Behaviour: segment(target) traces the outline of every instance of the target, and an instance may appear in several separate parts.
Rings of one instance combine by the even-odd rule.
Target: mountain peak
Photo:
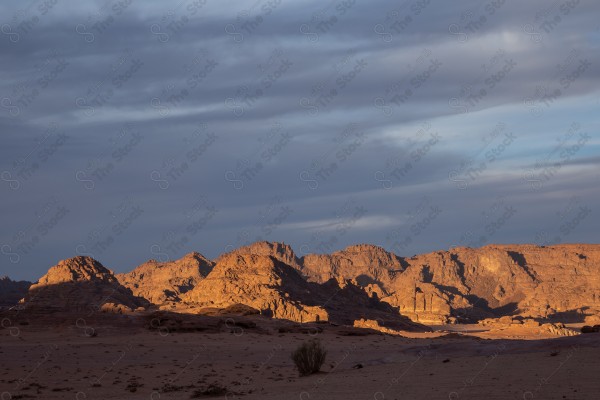
[[[330,254],[309,254],[299,259],[287,243],[260,241],[223,254],[214,262],[195,252],[188,253],[178,260],[162,262],[152,261],[143,264],[128,273],[115,276],[97,261],[88,257],[76,257],[59,262],[31,288],[62,286],[65,294],[77,285],[91,288],[88,297],[101,285],[110,294],[116,279],[136,296],[140,296],[159,306],[174,307],[179,303],[186,307],[190,304],[213,307],[242,303],[283,318],[305,321],[314,318],[325,318],[324,310],[336,319],[336,308],[356,311],[357,306],[380,300],[396,308],[401,314],[419,322],[440,323],[459,319],[472,321],[513,312],[526,317],[543,318],[562,315],[564,309],[576,315],[600,314],[600,281],[593,278],[599,275],[600,245],[570,244],[552,246],[492,244],[478,248],[456,247],[446,251],[441,250],[404,258],[375,245],[357,244]],[[332,281],[347,290],[346,304],[330,304],[327,310],[318,308],[319,301],[327,298],[327,287]],[[121,289],[120,304],[135,304]],[[61,300],[50,293],[45,299],[50,303]],[[83,301],[71,295],[68,302],[81,305]],[[562,281],[573,283],[568,287],[563,287]],[[0,284],[12,282],[6,277]]]
[[[179,259],[163,262],[152,260],[142,264],[129,273],[118,274],[117,278],[122,285],[128,288],[136,295],[145,298],[154,303],[159,304],[170,301],[180,301],[180,295],[190,290],[194,287],[209,274],[213,267],[214,263],[206,258],[201,254],[197,252],[190,252]]]
[[[82,256],[77,256],[69,259],[62,260],[57,264],[48,270],[47,274],[40,278],[37,285],[47,285],[68,282],[80,282],[99,281],[112,283],[116,282],[116,279],[111,271],[106,268],[98,261],[90,257]]]
[[[239,248],[232,251],[229,253],[236,254],[249,254],[270,256],[280,261],[292,266],[297,267],[300,265],[300,261],[296,256],[290,245],[280,242],[259,241]]]
[[[383,248],[383,247],[371,244],[363,243],[359,244],[356,244],[348,246],[344,249],[343,248],[342,252],[353,253],[372,252],[389,253],[388,251]]]
[[[126,288],[120,285],[113,273],[99,262],[91,257],[78,256],[61,261],[50,269],[37,283],[32,285],[22,301],[26,307],[76,311],[81,312],[85,311],[89,312],[104,311],[116,312],[131,311],[137,308],[146,306],[148,301],[136,297]]]

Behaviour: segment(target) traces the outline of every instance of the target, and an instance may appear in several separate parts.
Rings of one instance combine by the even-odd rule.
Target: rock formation
[[[239,254],[249,254],[266,256],[270,256],[279,261],[296,269],[300,269],[301,261],[295,254],[291,246],[284,243],[261,241],[233,250],[232,252]],[[227,253],[221,256],[227,256],[231,253]],[[217,258],[217,263],[221,258]]]
[[[457,248],[405,258],[398,257],[379,247],[360,244],[329,255],[307,255],[302,260],[301,272],[311,281],[321,282],[332,277],[336,279],[351,279],[368,292],[376,292],[381,300],[399,308],[401,313],[410,317],[414,320],[427,323],[444,322],[453,316],[464,321],[505,315],[518,314],[531,317],[570,320],[582,320],[587,315],[599,315],[600,305],[600,245],[561,245],[542,247],[531,245],[490,245],[479,248]]]
[[[328,315],[325,309],[319,306],[313,306],[303,303],[303,299],[311,297],[309,285],[298,273],[295,269],[273,257],[269,255],[254,254],[246,248],[223,255],[219,258],[211,273],[192,290],[182,297],[185,302],[206,306],[224,308],[239,303],[253,307],[268,315],[279,318],[305,322],[328,319]]]
[[[147,261],[128,273],[115,275],[122,285],[130,289],[134,295],[144,298],[157,305],[167,302],[177,302],[181,300],[180,296],[197,286],[199,282],[205,278],[212,269],[214,263],[198,253],[194,252],[186,255],[181,259],[162,263],[154,260]]]
[[[114,274],[97,261],[89,257],[80,256],[61,261],[53,267],[36,283],[32,285],[22,301],[22,305],[27,309],[35,309],[47,311],[58,311],[83,312],[90,314],[103,311],[115,312],[132,311],[148,304],[146,300],[134,296],[130,290],[120,285]]]
[[[355,245],[329,255],[307,255],[302,260],[302,272],[310,281],[321,282],[327,279],[350,280],[370,294],[391,305],[399,308],[400,313],[416,321],[427,323],[437,323],[444,322],[450,317],[452,308],[457,310],[471,306],[469,301],[462,296],[466,289],[457,271],[449,270],[446,266],[452,262],[449,256],[439,253],[435,253],[410,259],[401,258],[377,246],[367,245]],[[446,282],[456,290],[445,289],[433,279],[434,270]]]
[[[0,307],[10,307],[15,305],[24,297],[28,290],[31,285],[31,282],[25,281],[14,281],[9,278],[5,276],[6,277],[0,277]]]
[[[193,290],[183,296],[185,302],[204,306],[224,308],[239,303],[247,305],[260,310],[263,315],[300,322],[329,321],[353,325],[355,319],[366,318],[377,319],[398,329],[425,330],[422,326],[412,323],[387,304],[380,302],[366,293],[359,287],[350,282],[331,279],[320,284],[306,281],[298,271],[300,263],[289,246],[261,242],[245,247],[219,257],[213,271]]]
[[[290,246],[279,243],[259,242],[221,255],[213,262],[193,252],[179,260],[166,262],[149,261],[128,273],[115,276],[95,260],[83,257],[62,261],[31,287],[24,302],[29,305],[50,305],[60,308],[79,309],[111,303],[116,310],[134,309],[142,304],[137,295],[153,303],[199,313],[206,309],[212,312],[238,305],[252,307],[264,315],[300,322],[325,321],[351,325],[355,324],[395,330],[424,328],[409,321],[428,324],[484,321],[483,324],[505,324],[579,322],[594,324],[600,319],[600,245],[558,245],[543,247],[532,245],[489,245],[479,248],[456,248],[408,257],[401,257],[374,245],[355,245],[331,254],[296,256]],[[13,285],[4,278],[0,283]]]

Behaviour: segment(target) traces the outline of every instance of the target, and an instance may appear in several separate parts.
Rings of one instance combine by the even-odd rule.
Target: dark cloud
[[[397,3],[340,1],[291,3],[287,1],[211,2],[102,2],[75,4],[59,1],[51,7],[41,0],[25,6],[2,4],[0,110],[3,223],[0,232],[0,273],[16,278],[35,279],[59,259],[87,253],[120,272],[150,258],[175,258],[195,249],[213,257],[233,247],[260,239],[290,242],[299,253],[333,251],[355,242],[377,243],[404,256],[456,245],[480,245],[491,242],[597,242],[598,154],[597,122],[600,30],[595,17],[600,10],[594,2],[447,2],[418,0]]]

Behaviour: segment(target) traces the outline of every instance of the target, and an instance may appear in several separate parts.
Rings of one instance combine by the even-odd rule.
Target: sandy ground
[[[326,330],[318,335],[328,350],[327,360],[320,374],[299,378],[290,358],[291,351],[312,335],[296,333],[258,334],[241,329],[233,333],[171,333],[132,328],[95,327],[96,337],[85,336],[86,327],[69,326],[49,329],[15,326],[0,330],[0,400],[29,398],[52,399],[174,399],[215,398],[327,400],[346,399],[453,399],[578,399],[587,400],[600,398],[600,380],[597,375],[600,356],[600,333],[565,338],[526,340],[486,340],[478,338],[407,338],[383,335],[343,336],[338,332]]]

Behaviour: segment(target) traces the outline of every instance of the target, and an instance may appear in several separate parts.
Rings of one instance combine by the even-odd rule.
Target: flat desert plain
[[[600,395],[600,381],[597,367],[600,356],[600,334],[588,334],[569,337],[544,336],[534,330],[522,328],[498,332],[475,329],[467,334],[439,331],[431,333],[406,333],[410,337],[381,334],[377,332],[314,324],[315,330],[304,329],[304,333],[278,329],[273,323],[257,317],[258,327],[238,327],[227,332],[171,332],[159,329],[150,330],[135,324],[128,327],[88,325],[83,321],[61,326],[7,325],[0,332],[0,391],[2,400],[31,398],[52,399],[186,399],[192,398],[333,400],[338,399],[503,399],[597,399]],[[300,378],[289,355],[301,343],[318,336],[328,351],[322,373]]]

